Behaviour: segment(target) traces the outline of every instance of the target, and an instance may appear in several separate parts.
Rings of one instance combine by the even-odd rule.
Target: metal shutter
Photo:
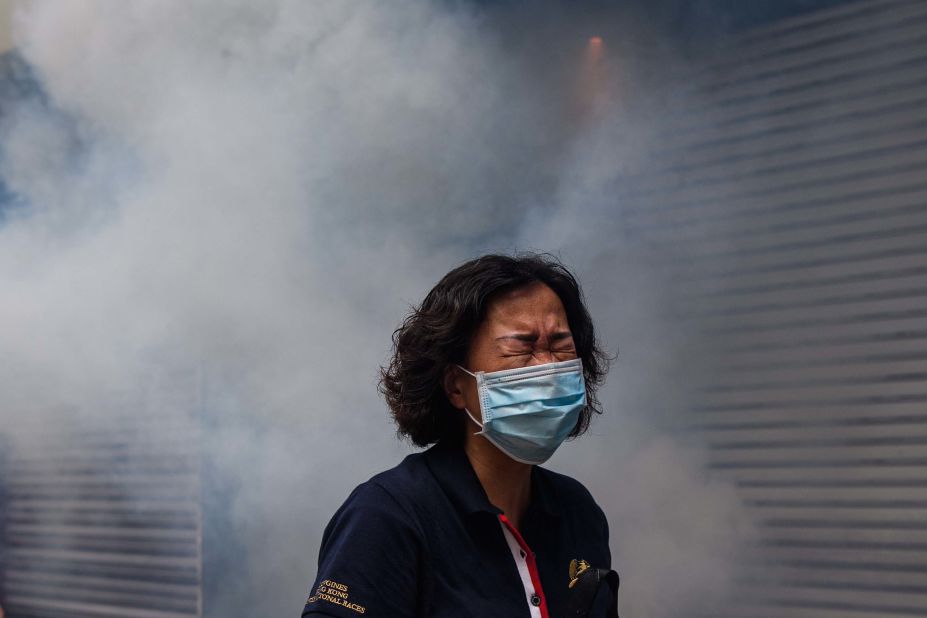
[[[66,410],[23,421],[19,425],[15,451],[8,453],[2,471],[6,495],[5,526],[1,545],[4,549],[2,576],[7,618],[45,618],[64,616],[79,618],[185,618],[201,616],[202,533],[198,435],[191,415],[196,409],[195,379],[175,375],[169,380],[148,380],[136,394],[110,398],[107,410]]]
[[[661,249],[681,296],[677,312],[703,331],[721,354],[711,382],[702,387],[691,409],[689,428],[706,438],[713,470],[734,480],[761,528],[762,542],[739,572],[738,600],[725,615],[763,617],[927,616],[927,2],[872,0],[787,20],[742,36],[694,80],[688,107],[666,122],[654,160],[661,170],[634,179],[621,197],[628,236]]]

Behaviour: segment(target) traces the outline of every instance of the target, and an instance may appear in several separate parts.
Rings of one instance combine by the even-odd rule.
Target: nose
[[[556,362],[556,359],[553,354],[550,350],[544,350],[542,351],[536,351],[532,354],[532,358],[529,365],[536,365],[549,363]]]

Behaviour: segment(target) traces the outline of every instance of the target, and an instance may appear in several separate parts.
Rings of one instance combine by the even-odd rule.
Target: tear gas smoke
[[[564,446],[549,464],[583,480],[610,515],[614,565],[622,575],[622,616],[688,615],[727,592],[739,530],[747,524],[729,487],[706,480],[696,446],[669,433],[696,375],[678,361],[697,338],[657,317],[668,293],[645,253],[621,232],[619,203],[609,196],[609,182],[637,165],[660,119],[646,100],[658,91],[641,67],[669,60],[656,35],[630,12],[580,16],[560,6],[487,8],[401,0],[386,3],[282,0],[259,3],[237,2],[74,2],[24,4],[14,21],[19,50],[35,74],[45,96],[22,99],[3,110],[0,174],[17,202],[4,208],[0,242],[0,424],[24,449],[41,433],[46,411],[66,407],[80,422],[100,417],[113,390],[134,391],[150,364],[199,375],[203,385],[203,447],[219,478],[233,479],[227,542],[241,551],[206,608],[208,615],[297,615],[312,581],[321,529],[353,486],[396,462],[411,448],[398,442],[375,387],[377,367],[387,359],[390,334],[405,312],[451,267],[485,250],[537,249],[557,252],[579,275],[607,347],[620,355],[603,395],[607,415],[594,420],[590,435]],[[40,429],[15,437],[26,416],[37,420]]]

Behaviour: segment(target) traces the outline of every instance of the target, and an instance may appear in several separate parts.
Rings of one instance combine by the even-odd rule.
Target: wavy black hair
[[[558,295],[564,307],[578,356],[582,362],[587,392],[587,403],[569,437],[575,437],[585,432],[594,413],[602,414],[601,405],[596,395],[614,357],[608,356],[600,346],[578,282],[569,270],[553,254],[528,252],[512,255],[488,254],[467,262],[448,272],[432,289],[418,307],[414,308],[392,335],[393,353],[388,365],[380,368],[379,390],[385,397],[400,434],[423,448],[444,438],[459,439],[463,433],[463,416],[449,402],[443,388],[443,379],[447,366],[464,362],[473,335],[485,317],[487,306],[496,294],[537,282],[545,283]]]

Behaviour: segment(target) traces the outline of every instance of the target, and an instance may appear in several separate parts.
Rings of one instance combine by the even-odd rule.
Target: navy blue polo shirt
[[[595,567],[611,568],[606,516],[583,485],[573,479],[538,466],[532,468],[531,500],[518,531],[513,529],[500,510],[490,503],[461,445],[439,443],[425,451],[407,456],[398,466],[375,476],[356,487],[325,528],[319,555],[318,572],[301,616],[359,617],[519,618],[564,616],[571,560],[584,560]]]

